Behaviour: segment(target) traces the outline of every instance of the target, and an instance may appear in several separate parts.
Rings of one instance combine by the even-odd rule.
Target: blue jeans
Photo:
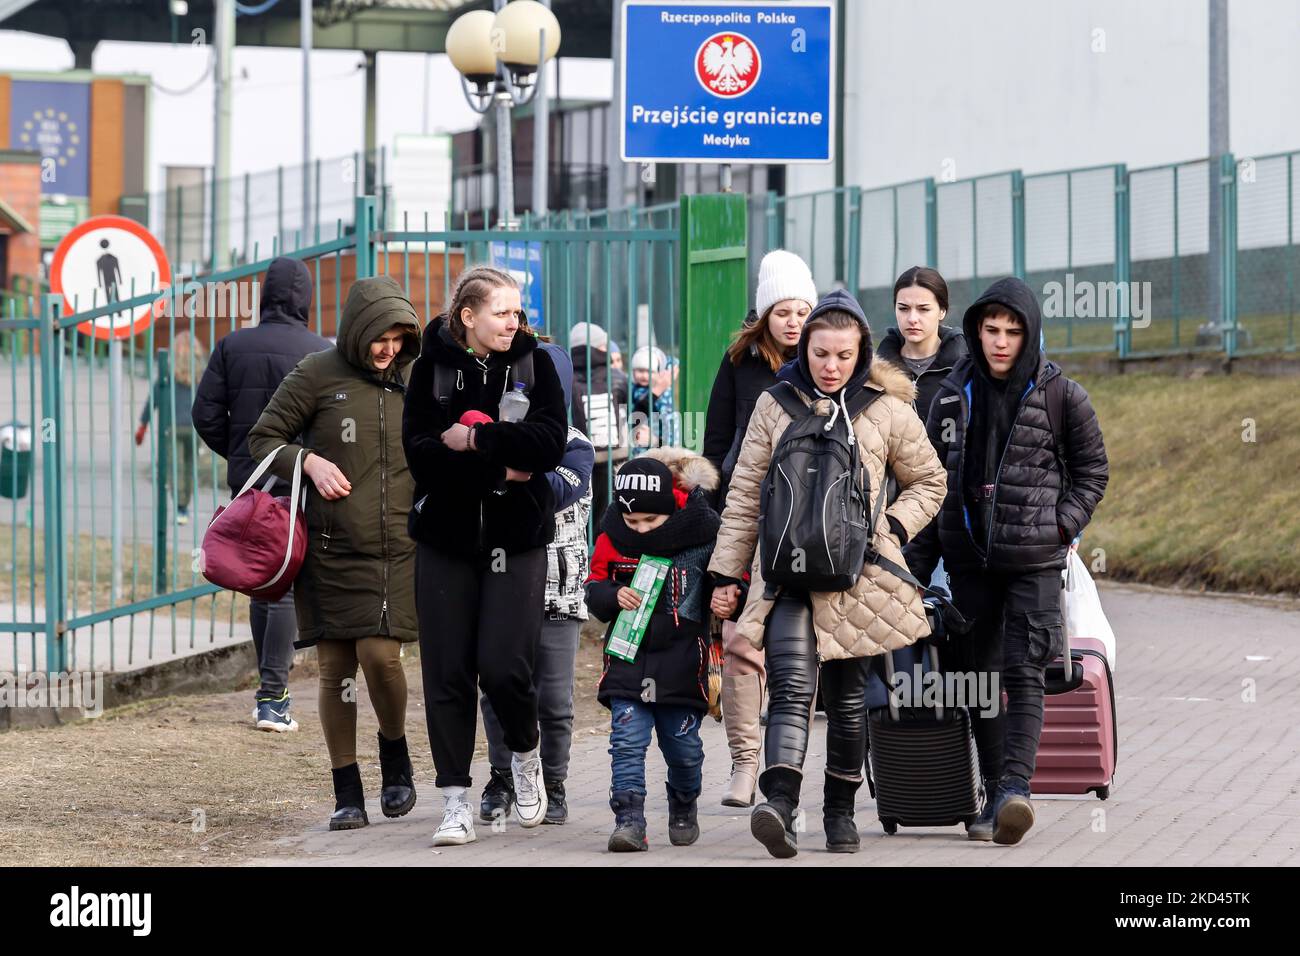
[[[612,758],[612,790],[646,794],[645,761],[653,728],[668,768],[667,783],[685,799],[693,799],[699,795],[702,785],[703,746],[699,733],[701,712],[685,707],[646,703],[639,700],[613,699],[611,703],[610,753]]]

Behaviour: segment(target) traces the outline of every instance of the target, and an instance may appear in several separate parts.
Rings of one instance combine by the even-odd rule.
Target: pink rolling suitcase
[[[1079,794],[1095,792],[1102,801],[1108,798],[1117,760],[1117,732],[1113,679],[1103,642],[1082,637],[1070,642],[1067,635],[1066,655],[1071,663],[1070,674],[1065,674],[1063,657],[1047,668],[1043,727],[1031,789],[1032,793]]]

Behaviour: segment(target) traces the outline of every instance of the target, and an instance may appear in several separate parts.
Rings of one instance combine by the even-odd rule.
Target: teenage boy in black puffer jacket
[[[997,280],[964,314],[964,332],[970,351],[941,385],[928,414],[927,433],[948,473],[948,490],[938,518],[904,549],[911,571],[921,580],[928,580],[941,556],[949,574],[955,603],[974,628],[957,647],[956,669],[1000,675],[991,691],[1007,690],[1007,712],[975,719],[974,730],[987,797],[982,815],[968,830],[969,838],[1015,845],[1035,821],[1028,784],[1034,770],[1042,726],[1045,666],[1062,653],[1061,575],[1070,545],[1088,523],[1108,484],[1108,465],[1098,420],[1085,390],[1040,353],[1041,313],[1032,289],[1016,278]]]
[[[611,710],[610,752],[612,759],[611,805],[617,825],[608,842],[609,851],[648,850],[645,816],[645,759],[653,729],[668,767],[669,837],[673,845],[690,845],[699,837],[695,806],[702,786],[703,747],[699,734],[700,722],[708,708],[707,568],[721,521],[708,502],[718,483],[717,470],[703,458],[681,449],[665,448],[626,462],[615,475],[614,500],[604,514],[587,585],[587,607],[597,619],[611,622],[607,638],[620,611],[638,608],[642,597],[628,585],[643,553],[673,561],[656,601],[643,640],[631,663],[606,654],[597,699]]]

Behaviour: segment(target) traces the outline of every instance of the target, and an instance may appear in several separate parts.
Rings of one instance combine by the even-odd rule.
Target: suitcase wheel
[[[1110,790],[1109,785],[1104,785],[1093,790],[1101,801],[1107,800],[1110,794]]]
[[[883,820],[881,821],[884,832],[888,835],[896,835],[898,828],[898,823],[892,819],[890,820]]]

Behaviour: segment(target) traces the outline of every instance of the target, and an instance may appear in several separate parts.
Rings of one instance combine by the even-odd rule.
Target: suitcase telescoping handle
[[[895,679],[896,672],[893,661],[893,656],[891,652],[887,652],[883,655],[886,678],[886,688],[889,712],[891,720],[896,721],[900,720],[900,710],[896,696]],[[938,679],[942,682],[937,648],[927,640],[922,638],[925,643],[925,649],[929,658],[931,670],[938,675]],[[943,695],[941,690],[935,708],[936,719],[942,721],[944,716]],[[913,688],[913,695],[917,693],[917,688]]]
[[[1073,691],[1083,683],[1084,675],[1083,665],[1074,663],[1071,653],[1069,629],[1062,620],[1063,650],[1058,672],[1057,662],[1050,662],[1045,669],[1045,695],[1055,696]],[[1074,588],[1074,562],[1070,561],[1067,555],[1067,565],[1061,576],[1062,597],[1060,603],[1064,608],[1064,594]]]

